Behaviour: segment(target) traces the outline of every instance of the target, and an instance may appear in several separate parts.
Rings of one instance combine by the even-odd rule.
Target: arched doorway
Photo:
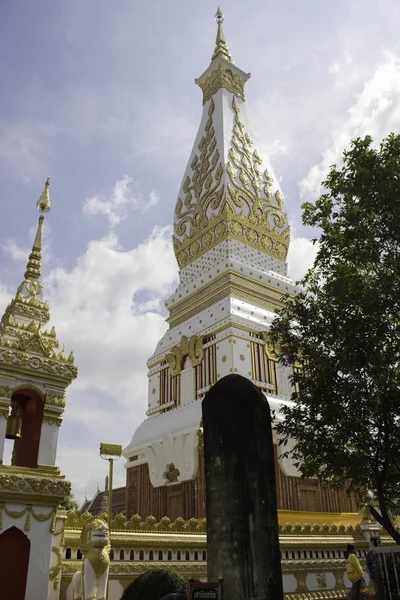
[[[30,548],[30,541],[26,535],[19,529],[14,526],[0,534],[0,575],[1,597],[16,600],[25,600],[25,595],[29,562]]]

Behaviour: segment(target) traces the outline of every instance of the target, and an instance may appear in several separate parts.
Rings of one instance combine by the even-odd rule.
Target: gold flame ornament
[[[48,213],[50,210],[51,205],[49,192],[50,182],[50,177],[47,177],[47,178],[44,189],[37,203],[37,210],[42,213]]]

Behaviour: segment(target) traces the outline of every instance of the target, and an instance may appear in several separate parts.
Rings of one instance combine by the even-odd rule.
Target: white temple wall
[[[27,577],[26,596],[26,600],[47,599],[49,583],[49,570],[53,535],[50,530],[53,515],[41,522],[36,520],[32,514],[30,514],[29,525],[29,530],[27,530],[27,512],[19,518],[9,517],[4,509],[2,512],[2,526],[1,533],[12,527],[16,527],[22,531],[29,539],[31,543],[30,550],[28,574]],[[32,509],[34,513],[42,515],[47,515],[52,511],[51,507],[34,505]],[[8,512],[19,512],[26,509],[26,505],[7,503],[6,508]]]
[[[232,362],[233,373],[241,375],[247,378],[251,377],[251,362],[250,343],[242,338],[231,337],[232,347],[232,355],[233,359]]]
[[[55,466],[56,462],[56,458],[58,439],[59,426],[55,423],[51,424],[43,420],[41,431],[38,460],[38,465],[46,465]]]
[[[229,271],[235,271],[247,276],[257,275],[257,280],[265,283],[276,284],[278,281],[285,291],[292,291],[296,288],[293,283],[285,274],[287,266],[284,262],[274,258],[238,240],[232,239],[225,239],[180,271],[180,283],[175,292],[166,300],[166,305],[169,310],[177,303],[193,292],[198,291],[214,279]]]
[[[217,340],[217,345],[216,349],[218,374],[219,378],[221,378],[231,373],[231,369],[233,368],[232,349],[231,338],[226,338],[221,340]]]
[[[188,319],[184,322],[167,331],[158,345],[154,354],[149,361],[150,365],[156,360],[163,360],[173,346],[178,345],[184,335],[189,338],[194,335],[210,335],[216,330],[222,328],[234,327],[236,323],[240,324],[250,330],[261,331],[265,330],[270,324],[275,316],[274,312],[249,303],[243,300],[232,297],[226,297]]]
[[[155,372],[149,375],[148,382],[148,394],[149,404],[148,408],[150,411],[158,406],[160,401],[160,384],[159,373]]]
[[[185,362],[184,369],[182,370],[180,375],[181,379],[181,405],[187,404],[191,402],[195,399],[195,370],[192,366],[190,358],[188,357]]]
[[[282,366],[284,365],[278,363],[277,367],[278,387],[280,395],[290,397],[293,391],[293,387],[290,382],[289,379],[292,373],[292,369],[288,367]]]
[[[0,458],[1,462],[0,465],[2,463],[4,459],[4,455],[5,437],[7,425],[7,420],[4,416],[0,414]]]
[[[55,526],[55,531],[52,542],[52,550],[50,560],[50,573],[48,585],[48,593],[47,600],[59,600],[60,586],[62,566],[63,552],[62,540],[63,536],[63,528],[66,517],[66,510],[58,510]]]

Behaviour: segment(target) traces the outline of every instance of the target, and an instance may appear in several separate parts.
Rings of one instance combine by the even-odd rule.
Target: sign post
[[[224,600],[222,591],[223,589],[223,577],[219,577],[217,582],[206,582],[189,580],[188,600]]]

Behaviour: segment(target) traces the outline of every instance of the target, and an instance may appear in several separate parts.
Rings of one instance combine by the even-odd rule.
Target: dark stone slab
[[[268,402],[263,394],[247,379],[238,375],[230,375],[218,381],[208,393],[202,403],[204,435],[204,449],[206,480],[207,544],[208,568],[208,581],[216,581],[220,575],[224,578],[224,595],[226,600],[283,600],[283,594],[279,542],[274,459],[270,411]]]

